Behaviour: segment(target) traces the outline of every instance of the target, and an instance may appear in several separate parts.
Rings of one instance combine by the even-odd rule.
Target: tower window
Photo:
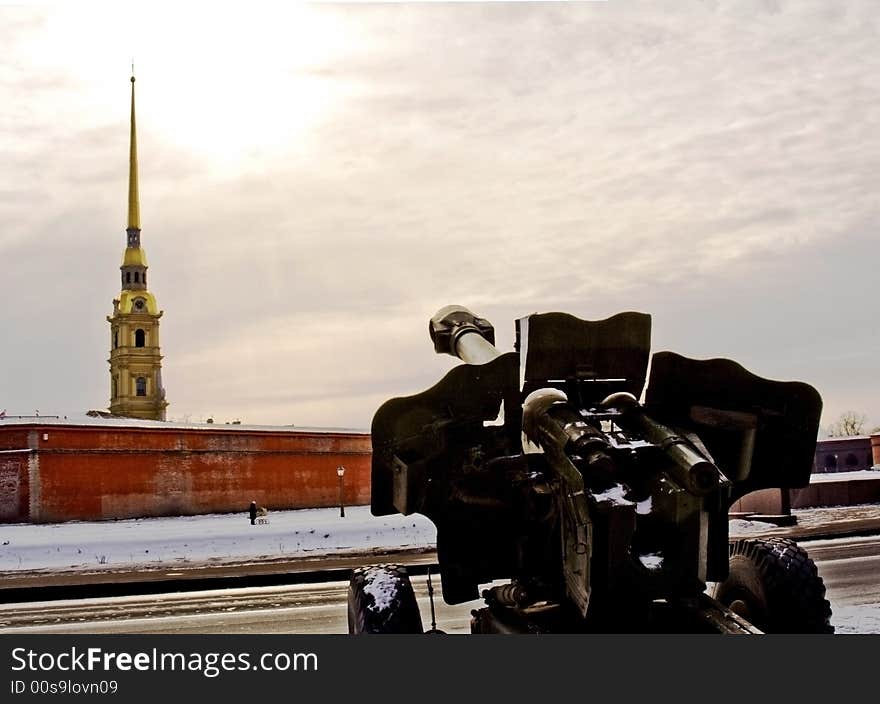
[[[139,283],[139,272],[134,272],[134,281],[135,283]]]
[[[126,283],[131,283],[131,272],[126,272]]]
[[[140,348],[145,347],[145,343],[146,337],[145,331],[142,329],[137,329],[135,332],[135,346]]]
[[[114,349],[118,348],[118,330],[114,330],[113,333],[113,347]]]
[[[136,377],[136,396],[146,396],[146,377]]]

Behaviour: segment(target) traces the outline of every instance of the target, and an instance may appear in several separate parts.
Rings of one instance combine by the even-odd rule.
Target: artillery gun
[[[649,364],[651,317],[628,311],[600,321],[586,321],[564,313],[535,314],[516,320],[515,351],[504,353],[495,348],[493,325],[465,308],[448,305],[429,321],[434,350],[463,360],[430,389],[416,395],[388,400],[377,411],[372,422],[372,514],[422,513],[435,523],[443,600],[453,605],[484,597],[471,622],[472,633],[635,632],[833,632],[829,602],[814,563],[794,541],[782,538],[729,541],[728,514],[733,501],[756,489],[803,487],[809,482],[822,403],[818,392],[806,383],[765,380],[727,359],[695,360],[670,352],[654,353]],[[351,633],[423,632],[419,610],[405,567],[375,566],[354,570],[349,589],[349,629]]]

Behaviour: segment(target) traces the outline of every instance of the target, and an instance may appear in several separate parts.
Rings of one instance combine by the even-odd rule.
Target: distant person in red
[[[255,525],[257,514],[257,505],[255,501],[252,501],[249,508],[249,513],[250,521],[251,525]]]

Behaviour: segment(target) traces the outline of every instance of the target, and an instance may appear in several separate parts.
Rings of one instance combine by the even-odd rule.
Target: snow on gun
[[[796,488],[808,484],[822,404],[817,391],[805,383],[764,380],[729,359],[694,360],[669,352],[654,353],[648,380],[651,316],[628,311],[600,321],[586,321],[564,313],[534,314],[516,321],[515,351],[503,353],[495,348],[493,325],[460,306],[447,306],[430,319],[429,330],[436,351],[465,361],[425,392],[384,402],[373,417],[372,514],[421,513],[435,522],[443,599],[451,605],[484,597],[470,624],[472,633],[613,632],[832,632],[830,606],[814,564],[800,547],[788,539],[728,541],[728,511],[733,502],[748,492],[769,487]],[[395,566],[370,567],[369,582],[385,584],[380,606],[363,571],[355,571],[349,590],[349,632],[422,632],[422,622],[405,570]],[[501,580],[509,582],[480,592],[479,585]],[[392,578],[380,581],[377,570]]]

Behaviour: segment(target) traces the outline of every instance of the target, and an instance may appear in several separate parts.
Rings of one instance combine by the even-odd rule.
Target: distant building
[[[147,288],[147,258],[141,245],[135,112],[134,75],[131,80],[130,157],[128,205],[127,243],[121,266],[121,295],[113,301],[113,315],[107,317],[111,329],[110,372],[110,411],[113,415],[144,419],[165,420],[167,406],[161,373],[161,359],[159,336],[159,321],[163,313],[158,307],[155,297]]]
[[[813,473],[820,473],[869,470],[876,463],[880,464],[880,457],[875,458],[872,452],[872,440],[870,436],[852,436],[850,437],[833,438],[817,441],[815,455]]]

